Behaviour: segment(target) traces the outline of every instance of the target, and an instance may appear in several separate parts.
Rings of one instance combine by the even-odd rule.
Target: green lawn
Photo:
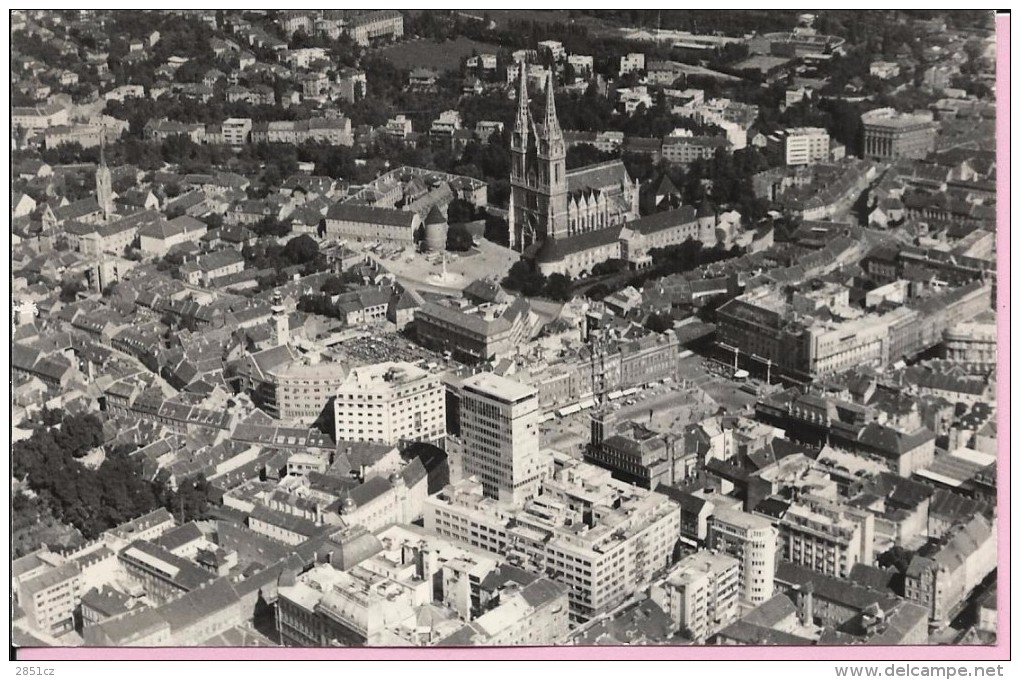
[[[455,40],[438,43],[433,40],[425,39],[396,44],[382,49],[379,53],[402,69],[411,69],[419,67],[432,68],[441,71],[458,70],[465,58],[471,56],[473,51],[495,54],[498,49],[498,45],[479,42],[464,37],[460,37]]]

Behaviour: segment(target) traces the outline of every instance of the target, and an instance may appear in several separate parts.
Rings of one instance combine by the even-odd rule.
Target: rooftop
[[[491,397],[504,402],[516,403],[537,395],[536,390],[531,386],[491,373],[480,373],[464,380],[462,384],[462,388],[469,391]]]

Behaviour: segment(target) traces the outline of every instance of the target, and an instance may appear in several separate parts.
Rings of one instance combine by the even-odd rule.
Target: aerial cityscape
[[[995,30],[991,11],[794,10],[16,10],[11,12],[11,516],[13,644],[23,647],[353,647],[993,645],[998,628]]]

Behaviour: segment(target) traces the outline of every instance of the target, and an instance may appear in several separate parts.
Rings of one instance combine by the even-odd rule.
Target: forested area
[[[164,473],[153,480],[145,479],[140,461],[130,456],[131,449],[123,447],[107,447],[102,463],[94,468],[82,464],[81,458],[104,443],[102,419],[94,414],[71,415],[45,409],[38,417],[31,437],[14,443],[11,450],[12,476],[26,484],[37,499],[33,500],[23,494],[15,494],[14,502],[24,508],[40,504],[59,521],[74,527],[89,541],[105,531],[160,507],[164,507],[185,520],[201,517],[208,508],[208,482],[201,476],[183,481],[178,490],[172,490]]]

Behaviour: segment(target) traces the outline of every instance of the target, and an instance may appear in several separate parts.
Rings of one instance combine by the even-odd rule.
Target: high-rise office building
[[[539,433],[538,429],[539,407],[537,390],[510,379],[489,373],[482,373],[469,378],[462,383],[460,390],[460,426],[462,446],[462,468],[464,477],[474,476],[481,482],[485,496],[518,505],[535,496],[544,471],[539,454]]]

